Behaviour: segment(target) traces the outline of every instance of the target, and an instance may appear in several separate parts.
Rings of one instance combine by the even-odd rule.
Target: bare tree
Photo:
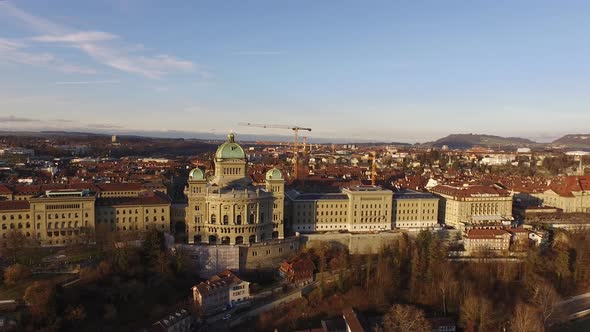
[[[383,331],[390,332],[424,332],[432,330],[430,324],[426,319],[423,311],[420,309],[410,305],[401,305],[397,304],[392,306],[388,313],[383,316]]]
[[[536,332],[544,330],[542,323],[539,318],[538,312],[532,307],[528,305],[519,302],[516,306],[514,315],[510,322],[510,327],[513,332]]]
[[[559,295],[551,284],[545,281],[540,281],[534,288],[533,301],[539,310],[543,321],[543,325],[547,326],[549,318],[551,317],[555,310],[560,299]]]

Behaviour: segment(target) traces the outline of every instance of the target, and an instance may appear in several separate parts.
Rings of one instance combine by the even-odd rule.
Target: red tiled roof
[[[467,237],[470,239],[493,239],[501,236],[508,235],[511,233],[501,229],[472,229],[467,232]]]
[[[354,332],[364,332],[364,330],[356,314],[353,309],[349,307],[343,310],[343,316],[349,331]]]
[[[219,274],[212,277],[206,281],[202,282],[195,286],[201,295],[205,296],[214,289],[221,287],[225,287],[231,284],[241,281],[238,277],[228,270],[224,271]]]
[[[0,211],[22,210],[28,210],[30,209],[30,205],[29,201],[25,200],[11,200],[9,201],[0,201]]]
[[[6,185],[2,184],[0,184],[0,194],[10,194],[8,195],[12,194],[12,190],[9,189]]]

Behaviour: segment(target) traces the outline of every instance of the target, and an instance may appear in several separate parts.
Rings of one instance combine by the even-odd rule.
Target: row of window
[[[2,220],[5,221],[9,219],[10,220],[14,220],[16,219],[21,220],[23,219],[23,215],[21,214],[15,215],[11,214],[8,218],[6,215],[2,215]],[[29,214],[25,214],[27,215],[24,215],[24,219],[29,219]]]
[[[139,214],[139,210],[137,209],[133,210],[133,209],[124,210],[120,209],[116,209],[116,213],[117,215],[122,214],[131,214],[136,213],[134,214]],[[114,211],[112,209],[109,211],[107,211],[100,209],[97,210],[97,215],[114,215]],[[153,213],[158,213],[156,208],[152,209]],[[146,214],[150,213],[150,209],[145,209]],[[160,213],[164,213],[166,212],[164,208],[162,208]]]

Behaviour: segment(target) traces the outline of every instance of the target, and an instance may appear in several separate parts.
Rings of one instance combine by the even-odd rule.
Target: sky
[[[454,133],[475,133],[525,137],[545,143],[568,133],[590,133],[590,42],[590,1],[505,0],[359,1],[337,0],[199,1],[103,0],[99,1],[59,0],[0,0],[0,130],[76,130],[111,133],[148,132],[157,135],[202,133],[219,134],[232,130],[238,134],[291,135],[290,131],[239,126],[237,122],[310,126],[309,140],[320,138],[414,142],[424,142]]]

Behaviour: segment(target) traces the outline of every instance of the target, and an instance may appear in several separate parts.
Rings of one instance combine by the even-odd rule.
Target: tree
[[[4,281],[6,285],[11,286],[15,285],[18,282],[29,277],[31,273],[30,269],[23,265],[17,263],[8,267],[4,272]]]
[[[539,310],[542,318],[543,325],[547,327],[548,320],[551,316],[555,310],[560,299],[558,294],[552,285],[545,281],[542,281],[534,287],[533,301]]]
[[[80,305],[76,307],[68,307],[66,310],[66,319],[73,322],[78,322],[83,321],[86,317],[86,313],[84,307],[85,306]]]
[[[492,323],[492,304],[489,299],[482,296],[478,296],[473,294],[468,294],[464,299],[461,308],[461,320],[466,331],[489,331],[489,328]]]
[[[395,304],[391,308],[383,317],[383,330],[387,332],[422,332],[431,331],[431,327],[429,323],[426,319],[423,310],[410,305],[406,305]]]
[[[543,331],[543,326],[539,318],[538,314],[534,308],[528,305],[519,302],[516,306],[514,315],[510,322],[510,327],[513,332],[534,332]]]
[[[109,303],[104,306],[104,313],[103,318],[108,321],[112,321],[116,319],[117,317],[117,309],[114,304]]]
[[[26,288],[23,298],[25,302],[29,305],[30,312],[35,319],[41,320],[51,315],[54,309],[54,301],[55,297],[54,290],[54,286],[52,283],[45,281],[35,281]]]

